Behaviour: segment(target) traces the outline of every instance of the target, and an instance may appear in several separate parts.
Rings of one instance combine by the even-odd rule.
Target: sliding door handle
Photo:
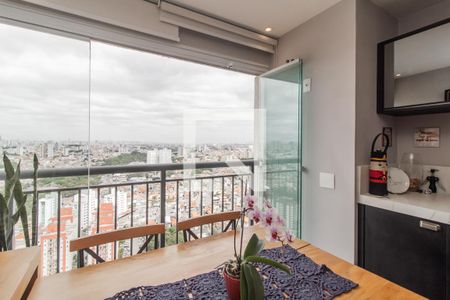
[[[420,220],[419,226],[422,228],[433,231],[437,232],[440,231],[441,227],[439,224],[432,223],[427,221]]]

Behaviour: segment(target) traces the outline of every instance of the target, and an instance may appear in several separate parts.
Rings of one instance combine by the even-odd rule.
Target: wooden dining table
[[[173,282],[199,274],[209,272],[227,260],[233,257],[233,232],[218,234],[205,238],[163,248],[126,258],[90,266],[38,279],[31,292],[29,299],[40,299],[44,300],[57,299],[84,299],[104,299],[112,296],[119,292],[140,286],[156,285]],[[326,264],[334,273],[358,283],[358,287],[347,293],[340,295],[337,299],[425,299],[420,296],[372,273],[328,253],[300,239],[296,239],[290,246],[309,257],[318,264]],[[255,226],[245,230],[245,240],[246,242],[254,232],[262,239],[264,235],[263,230]],[[272,242],[265,242],[265,248],[272,248],[280,246],[280,243]]]
[[[0,299],[18,300],[26,298],[34,283],[37,277],[40,257],[40,248],[36,246],[27,248],[10,251],[0,252]]]

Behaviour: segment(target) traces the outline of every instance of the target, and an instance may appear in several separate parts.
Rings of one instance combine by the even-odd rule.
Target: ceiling
[[[439,3],[444,0],[370,0],[375,4],[383,8],[387,11],[393,16],[399,18],[415,12],[432,5]]]
[[[274,37],[279,37],[342,0],[239,0],[171,0],[170,2],[184,6],[231,22]],[[266,27],[271,27],[272,31],[268,33],[263,32]],[[420,0],[424,2],[429,0]]]

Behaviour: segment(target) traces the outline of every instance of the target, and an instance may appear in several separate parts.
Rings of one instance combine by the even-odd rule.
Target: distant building
[[[117,194],[117,212],[118,216],[120,216],[124,214],[128,209],[128,203],[127,196],[127,192],[122,191],[118,191]]]
[[[114,230],[114,208],[112,203],[101,203],[100,206],[99,219],[99,232],[106,232]],[[99,246],[99,250],[98,253],[100,257],[107,261],[114,259],[114,243],[111,243]],[[96,234],[93,231],[92,234]]]
[[[9,147],[4,147],[3,151],[4,151],[5,154],[10,155],[15,155],[19,154],[19,148],[15,146],[7,146]]]
[[[147,164],[158,164],[158,150],[154,149],[155,150],[151,150],[147,151]]]
[[[57,213],[57,198],[47,196],[44,198],[39,199],[39,226],[43,227],[48,226],[51,221],[52,218],[56,217]]]
[[[84,229],[89,228],[89,227],[94,221],[98,199],[95,191],[90,189],[89,194],[89,198],[86,194],[82,193],[81,195],[81,199],[79,199],[79,195],[78,194],[74,195],[74,202],[78,204],[76,204],[77,206],[80,202],[80,225],[82,229]]]
[[[172,163],[172,150],[170,149],[164,148],[159,150],[159,164],[163,164]]]
[[[172,163],[172,150],[170,149],[165,148],[163,149],[155,149],[147,151],[147,164],[163,164]]]
[[[54,274],[57,272],[57,236],[58,238],[57,231],[58,229],[56,216],[55,218],[51,218],[51,222],[45,227],[40,237],[41,255],[41,262],[40,266],[41,270],[41,275],[46,276]],[[70,241],[67,230],[73,222],[72,208],[61,208],[60,215],[61,213],[60,236],[60,257],[59,266],[61,273],[72,269],[72,261],[69,247]]]
[[[45,157],[52,159],[54,156],[54,148],[55,148],[53,143],[49,143],[48,145],[47,143],[47,153],[46,151],[47,156]]]

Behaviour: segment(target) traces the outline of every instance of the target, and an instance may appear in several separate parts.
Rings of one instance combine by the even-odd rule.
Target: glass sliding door
[[[286,219],[288,227],[299,237],[301,232],[301,100],[302,64],[300,60],[295,60],[289,63],[262,75],[257,79],[258,93],[256,105],[259,109],[257,127],[259,171],[257,182],[257,189],[259,196],[271,202],[282,216]]]
[[[53,169],[82,168],[88,167],[89,153],[89,84],[90,44],[89,40],[62,33],[58,34],[46,32],[42,28],[29,26],[21,27],[0,22],[0,118],[0,154],[6,154],[15,167],[20,161],[21,172],[33,170],[33,158],[35,153],[39,161],[39,169]],[[24,230],[20,220],[14,228],[12,246],[15,249],[26,247],[27,243],[40,245],[41,249],[40,275],[47,276],[58,272],[71,270],[75,266],[76,252],[70,252],[69,241],[78,237],[77,230],[78,220],[83,220],[84,216],[79,214],[78,203],[75,199],[79,194],[66,188],[88,185],[88,176],[61,177],[39,178],[37,184],[42,192],[38,193],[36,201],[36,222],[32,223],[32,211],[33,201],[30,193],[26,203],[28,227]],[[21,183],[25,192],[33,189],[33,182],[29,179],[22,179]],[[4,190],[4,180],[0,180],[0,191]],[[0,157],[0,173],[5,168]],[[32,236],[32,225],[36,234]],[[59,187],[66,189],[58,192]]]

